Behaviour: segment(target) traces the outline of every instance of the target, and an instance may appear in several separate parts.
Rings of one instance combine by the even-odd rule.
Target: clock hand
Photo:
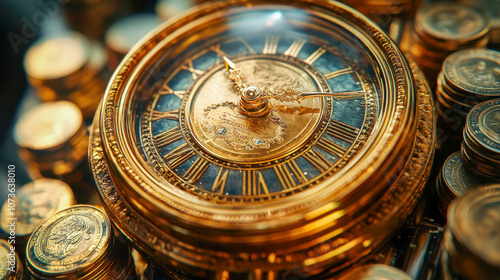
[[[319,97],[338,96],[336,97],[344,96],[342,97],[353,95],[364,94],[360,91],[346,92],[304,92],[298,91],[292,88],[288,88],[286,89],[282,89],[270,91],[265,91],[260,94],[259,99],[274,99],[283,102],[290,102],[297,101],[299,104],[302,100],[312,98]]]
[[[235,90],[239,93],[241,93],[246,86],[246,78],[242,73],[240,69],[236,69],[235,63],[225,56],[223,56],[223,58],[225,65],[227,73],[227,77],[233,82]]]

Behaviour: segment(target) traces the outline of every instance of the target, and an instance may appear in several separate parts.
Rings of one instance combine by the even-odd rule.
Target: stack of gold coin
[[[411,280],[412,278],[407,274],[403,271],[397,268],[388,265],[380,264],[371,264],[356,268],[339,278],[342,280],[368,280],[373,279],[396,280]]]
[[[500,1],[496,0],[460,0],[461,3],[472,6],[476,6],[480,8],[488,14],[490,19],[490,29],[489,38],[490,36],[489,42],[493,44],[500,44]]]
[[[129,246],[114,235],[109,219],[101,210],[91,206],[77,205],[57,213],[39,226],[32,235],[27,246],[27,266],[32,276],[36,279],[56,279],[103,280],[122,280],[135,276],[133,260],[131,256]]]
[[[500,99],[494,99],[479,104],[472,109],[467,117],[466,126],[464,130],[464,137],[461,150],[463,163],[466,168],[473,173],[479,176],[500,180]]]
[[[442,70],[438,77],[436,94],[437,100],[436,106],[439,116],[451,122],[453,116],[458,115],[461,119],[459,120],[463,126],[468,113],[473,107],[483,101],[500,97],[500,52],[492,50],[476,48],[457,51],[446,58],[443,64]]]
[[[463,197],[452,202],[448,212],[448,228],[445,233],[443,244],[443,253],[442,257],[445,279],[458,279],[475,280],[498,279],[500,271],[500,184],[482,188],[474,189],[466,193]]]
[[[62,179],[70,184],[81,180],[88,171],[87,162],[87,156],[88,138],[84,124],[82,114],[78,107],[72,103],[67,101],[58,101],[56,102],[48,102],[40,104],[23,114],[16,124],[14,132],[14,138],[19,148],[19,152],[21,157],[26,163],[29,173],[32,178],[40,178],[44,177]]]
[[[106,31],[105,38],[106,46],[108,50],[108,64],[111,69],[115,69],[128,52],[139,40],[156,27],[161,24],[162,20],[157,16],[153,14],[137,14],[123,18],[116,22]]]
[[[16,251],[16,245],[8,243],[6,240],[0,239],[0,280],[22,280],[27,279],[24,270],[23,266]]]
[[[54,214],[73,205],[75,201],[73,193],[70,187],[65,183],[61,181],[53,179],[40,179],[29,183],[17,189],[15,197],[3,204],[0,214],[0,226],[3,231],[9,232],[9,227],[13,224],[15,228],[17,249],[21,249],[21,246],[25,246],[28,239],[31,234],[41,223]],[[12,211],[12,205],[14,205],[15,211]]]
[[[98,43],[89,41],[82,35],[75,33],[65,33],[60,35],[43,39],[35,43],[27,52],[24,61],[24,66],[26,70],[30,84],[35,87],[37,93],[42,101],[67,100],[73,102],[82,110],[84,117],[88,118],[92,117],[103,95],[110,75],[109,70],[106,66],[106,56],[104,48]]]
[[[460,4],[448,2],[439,2],[423,6],[415,15],[414,28],[411,38],[412,41],[410,51],[419,66],[425,73],[431,84],[435,86],[436,78],[446,57],[453,52],[462,49],[487,46],[488,40],[488,19],[482,11],[472,7]]]
[[[436,190],[440,203],[438,207],[442,214],[446,217],[448,207],[452,200],[463,196],[468,190],[491,185],[496,183],[494,181],[479,177],[473,174],[465,168],[462,161],[460,152],[455,152],[446,160],[436,180]]]

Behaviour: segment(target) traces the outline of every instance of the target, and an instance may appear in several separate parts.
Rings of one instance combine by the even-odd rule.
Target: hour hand
[[[337,97],[343,97],[364,94],[364,92],[357,91],[353,92],[306,92],[298,91],[292,88],[285,89],[281,89],[270,91],[264,91],[259,98],[264,99],[274,99],[283,102],[292,102],[297,101],[299,104],[302,100],[306,99],[318,97],[326,97],[330,96]]]
[[[235,63],[225,56],[223,56],[223,58],[227,72],[226,76],[232,81],[235,89],[238,93],[241,93],[246,86],[246,78],[239,69],[236,69]]]

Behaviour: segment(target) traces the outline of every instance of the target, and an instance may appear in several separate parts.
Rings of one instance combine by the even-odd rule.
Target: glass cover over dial
[[[141,99],[133,102],[134,139],[151,168],[161,175],[168,186],[174,186],[204,199],[218,203],[244,202],[249,203],[278,199],[313,187],[348,164],[365,144],[373,132],[382,97],[377,75],[378,68],[357,40],[338,27],[334,29],[321,20],[298,9],[277,6],[270,9],[256,9],[204,26],[178,44],[182,45],[197,36],[197,41],[184,48],[165,49],[139,80],[141,84],[132,91],[140,92]],[[239,102],[242,93],[230,78],[223,57],[234,64],[243,77],[246,87],[256,87],[262,91],[275,92],[293,89],[297,92],[323,92],[336,94],[328,97],[316,97],[299,100],[269,99],[266,105],[269,111],[266,115],[250,116],[244,113]]]

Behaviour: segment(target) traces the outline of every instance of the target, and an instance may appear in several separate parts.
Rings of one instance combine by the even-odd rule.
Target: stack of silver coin
[[[439,199],[439,203],[438,208],[445,217],[450,203],[455,199],[464,195],[467,191],[476,188],[493,185],[496,182],[477,176],[473,174],[465,168],[461,158],[461,152],[456,152],[447,158],[436,180],[436,192]]]
[[[436,108],[440,117],[450,120],[455,115],[459,115],[464,123],[468,113],[472,108],[481,102],[495,98],[500,98],[500,81],[496,78],[500,73],[500,52],[486,49],[476,48],[457,51],[446,58],[443,64],[442,70],[438,77],[436,95],[437,99]]]
[[[466,126],[464,130],[464,137],[461,149],[462,159],[466,168],[473,173],[481,177],[485,177],[500,180],[500,99],[494,99],[479,104],[472,109],[467,117]]]

